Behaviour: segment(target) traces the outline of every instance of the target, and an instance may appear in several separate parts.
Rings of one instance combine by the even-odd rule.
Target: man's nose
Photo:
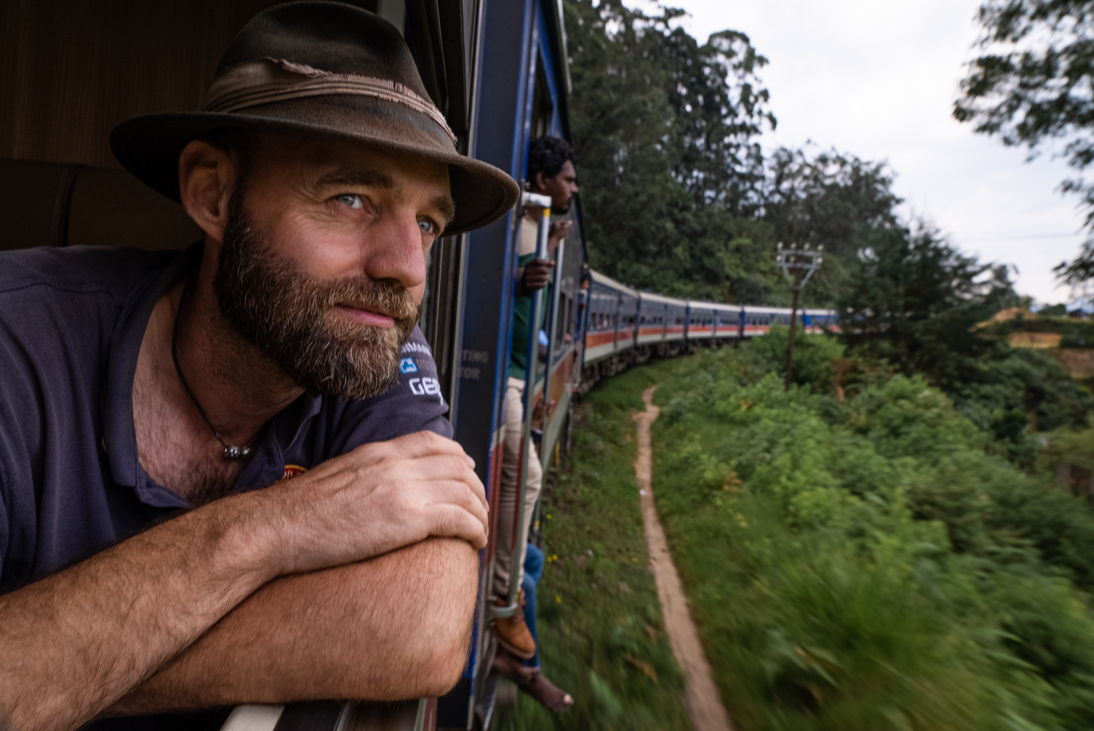
[[[394,280],[409,289],[422,285],[426,277],[426,252],[423,247],[422,233],[414,211],[398,210],[383,216],[365,232],[363,244],[366,276],[375,280]]]

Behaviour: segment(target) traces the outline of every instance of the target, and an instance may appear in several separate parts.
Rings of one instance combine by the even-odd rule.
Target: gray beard
[[[299,386],[313,394],[362,399],[382,394],[398,380],[400,354],[418,319],[420,308],[403,285],[361,277],[326,281],[298,271],[289,260],[275,252],[248,216],[242,187],[232,195],[214,286],[221,314],[238,334],[261,352]],[[384,328],[331,319],[332,308],[339,304],[391,313],[395,319],[395,328]]]

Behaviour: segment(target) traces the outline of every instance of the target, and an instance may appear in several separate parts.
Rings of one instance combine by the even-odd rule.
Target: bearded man
[[[367,12],[337,3],[302,2],[268,9],[249,22],[225,53],[203,111],[130,119],[110,139],[119,162],[147,184],[180,202],[204,232],[204,241],[180,254],[111,250],[28,250],[0,255],[0,648],[0,729],[142,728],[217,728],[226,713],[164,714],[247,702],[272,703],[321,698],[397,699],[444,694],[464,669],[477,588],[478,550],[486,544],[487,503],[470,459],[453,440],[441,396],[411,389],[399,366],[412,357],[417,376],[436,372],[416,323],[424,290],[427,252],[438,236],[484,226],[512,208],[518,188],[503,172],[458,154],[445,120],[428,99],[408,50],[395,28]]]

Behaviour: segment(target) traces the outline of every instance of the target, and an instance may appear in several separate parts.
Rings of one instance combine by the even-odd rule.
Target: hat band
[[[428,116],[442,129],[455,146],[456,138],[440,111],[430,102],[399,82],[387,79],[329,72],[279,59],[268,58],[264,60],[242,63],[229,69],[215,79],[210,87],[203,111],[229,113],[255,106],[307,97],[335,95],[359,95],[400,104]]]

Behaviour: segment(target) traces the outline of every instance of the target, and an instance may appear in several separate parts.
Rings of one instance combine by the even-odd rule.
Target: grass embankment
[[[740,730],[813,730],[1094,729],[1094,625],[1086,593],[1094,584],[1094,518],[1085,503],[1052,488],[1048,474],[1028,474],[984,450],[989,440],[938,391],[902,376],[866,385],[845,402],[798,387],[785,394],[780,377],[757,377],[758,342],[734,351],[707,352],[683,361],[655,396],[663,411],[654,428],[654,484],[657,507],[727,708]]]
[[[640,392],[663,375],[661,366],[634,370],[607,383],[586,396],[577,413],[579,422],[565,475],[543,506],[545,572],[537,590],[542,664],[546,675],[576,698],[575,706],[562,715],[553,716],[526,697],[520,697],[515,712],[496,719],[498,729],[603,729],[645,731],[689,728],[689,722],[681,701],[683,680],[667,642],[654,580],[650,574],[633,463],[636,447],[631,412],[644,409]]]

